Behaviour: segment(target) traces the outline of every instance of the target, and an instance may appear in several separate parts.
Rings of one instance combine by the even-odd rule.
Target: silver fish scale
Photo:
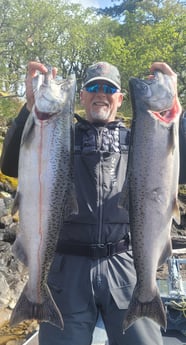
[[[65,206],[67,193],[70,187],[71,181],[71,171],[70,150],[71,152],[70,143],[71,145],[70,132],[64,127],[67,127],[68,119],[63,115],[59,120],[61,123],[55,129],[52,140],[50,156],[51,158],[50,162],[53,169],[54,174],[52,184],[51,198],[50,205],[50,212],[48,220],[48,227],[47,246],[47,250],[45,253],[45,259],[43,264],[44,268],[43,272],[46,276],[41,279],[41,283],[46,281],[48,273],[48,268],[46,271],[46,264],[48,263],[50,265],[56,243],[56,237],[62,227],[64,215],[64,208]],[[59,148],[54,156],[54,146]],[[64,148],[64,141],[66,146]]]
[[[37,108],[34,106],[25,126],[22,138],[19,161],[19,175],[18,179],[19,183],[17,196],[20,222],[20,232],[15,242],[14,249],[14,253],[28,265],[29,279],[21,295],[11,316],[10,324],[14,325],[26,319],[36,319],[40,321],[47,321],[62,329],[63,327],[63,322],[61,314],[54,301],[47,285],[47,277],[54,256],[59,233],[62,229],[64,216],[71,212],[77,212],[78,209],[73,178],[73,146],[73,138],[71,138],[73,123],[73,113],[76,83],[74,77],[63,81],[61,85],[57,85],[50,75],[49,75],[47,85],[40,84],[36,89],[36,100]]]
[[[178,209],[177,202],[179,167],[179,152],[178,135],[179,115],[174,110],[170,121],[165,122],[164,119],[148,110],[145,102],[143,102],[144,96],[140,92],[140,79],[134,78],[130,81],[134,118],[131,133],[131,143],[129,151],[129,161],[128,165],[127,178],[129,198],[129,213],[131,233],[132,246],[137,277],[137,282],[123,325],[125,330],[140,317],[149,317],[155,321],[164,328],[166,328],[166,317],[163,305],[156,284],[156,273],[158,266],[164,262],[167,257],[171,255],[171,242],[170,235],[172,219],[176,218]],[[153,84],[153,95],[155,95],[158,103],[158,96],[161,102],[161,95],[159,95],[159,89],[158,78]],[[170,91],[167,85],[167,78],[165,78],[165,98],[162,106],[166,108],[166,92],[168,93],[167,100],[168,105],[170,101]],[[163,81],[161,77],[161,89],[163,86]],[[121,200],[127,200],[123,196]],[[153,97],[153,108],[154,106],[154,96]],[[126,194],[126,185],[124,191]],[[149,105],[151,100],[149,97]],[[160,104],[156,106],[160,108]]]

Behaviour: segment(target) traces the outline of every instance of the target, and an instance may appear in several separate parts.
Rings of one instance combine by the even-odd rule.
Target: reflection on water
[[[157,282],[160,292],[161,296],[167,296],[169,293],[168,285],[167,280],[163,280],[164,279],[160,280],[157,280]]]
[[[161,297],[171,297],[178,298],[185,297],[186,299],[186,281],[182,281],[181,294],[179,289],[177,290],[172,290],[170,289],[170,285],[168,280],[163,280],[163,279],[161,280],[157,280],[158,287],[160,291]]]

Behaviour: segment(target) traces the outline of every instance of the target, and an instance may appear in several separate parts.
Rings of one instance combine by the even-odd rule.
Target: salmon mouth
[[[175,101],[174,104],[172,108],[168,110],[161,112],[159,112],[151,111],[152,114],[161,121],[166,123],[170,123],[170,122],[174,121],[174,120],[178,115],[179,117],[179,108],[177,103]]]

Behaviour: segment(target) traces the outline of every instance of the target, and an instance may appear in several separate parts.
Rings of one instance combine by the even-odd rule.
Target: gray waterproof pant
[[[109,341],[109,345],[163,345],[163,342],[159,326],[151,320],[146,318],[138,320],[123,335],[122,325],[124,317],[135,283],[135,272],[132,257],[130,253],[122,253],[108,259],[94,260],[88,258],[69,256],[65,255],[61,256],[57,254],[49,276],[49,286],[56,302],[62,314],[64,322],[64,330],[62,331],[56,327],[48,323],[43,323],[40,325],[39,338],[39,345],[90,345],[92,341],[92,337],[99,313],[100,312],[102,316]]]

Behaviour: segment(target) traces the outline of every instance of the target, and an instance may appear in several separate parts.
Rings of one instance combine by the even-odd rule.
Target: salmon
[[[172,249],[171,244],[171,227],[173,218],[180,223],[179,209],[177,200],[178,190],[179,166],[179,147],[178,136],[179,120],[181,112],[175,101],[175,95],[173,82],[172,78],[156,70],[154,78],[146,80],[132,77],[129,81],[129,87],[131,98],[133,113],[133,119],[131,131],[131,138],[126,181],[120,199],[120,206],[128,207],[130,222],[131,240],[137,279],[136,285],[123,323],[124,331],[128,328],[138,319],[142,317],[147,317],[153,320],[165,330],[167,324],[166,315],[156,282],[156,273],[158,268],[171,254]]]
[[[24,320],[35,319],[41,321],[49,322],[61,329],[64,327],[62,315],[54,301],[47,283],[47,278],[55,253],[57,241],[64,222],[64,217],[72,213],[78,213],[78,208],[75,190],[73,168],[73,149],[74,143],[73,138],[74,132],[73,127],[74,105],[76,86],[75,76],[71,75],[68,79],[58,82],[53,78],[51,68],[45,76],[41,74],[34,78],[33,82],[33,86],[35,97],[35,103],[26,123],[22,136],[20,149],[18,175],[18,187],[15,199],[13,211],[19,210],[19,233],[13,246],[13,252],[28,268],[28,281],[17,302],[10,319],[10,325],[14,326],[18,323]]]

